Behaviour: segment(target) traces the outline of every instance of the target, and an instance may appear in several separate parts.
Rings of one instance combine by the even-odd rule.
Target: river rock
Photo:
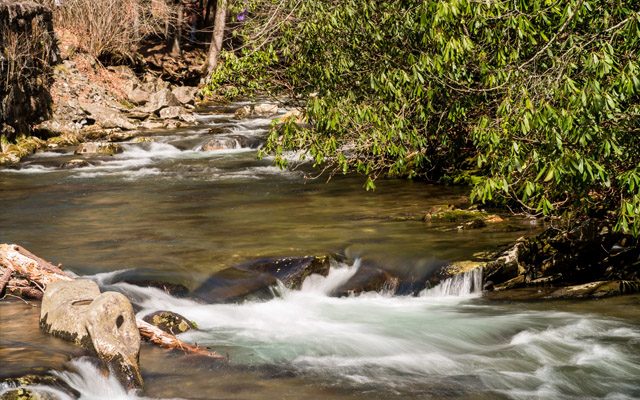
[[[174,119],[168,119],[163,123],[163,127],[167,129],[176,129],[182,126],[182,122],[178,120]]]
[[[102,127],[107,129],[112,128],[119,128],[125,130],[133,130],[137,126],[127,119],[120,111],[93,103],[80,103],[80,106],[84,111],[88,113],[93,120]]]
[[[40,326],[44,331],[53,335],[73,342],[96,353],[98,357],[111,367],[126,388],[140,388],[143,383],[138,363],[140,346],[140,337],[131,303],[124,295],[114,292],[106,292],[101,294],[97,284],[93,281],[79,279],[70,281],[58,281],[49,284],[45,291],[41,307]]]
[[[176,97],[167,87],[157,92],[152,95],[147,103],[142,110],[149,113],[158,113],[162,109],[166,107],[179,106],[182,104],[180,102]]]
[[[295,122],[296,124],[300,124],[304,123],[304,115],[301,109],[293,109],[288,111],[285,114],[278,118],[278,122],[283,123],[291,121]]]
[[[126,95],[128,100],[133,104],[138,106],[146,104],[150,100],[151,94],[139,87],[134,87],[127,91]]]
[[[278,113],[278,107],[276,104],[262,103],[263,104],[258,104],[254,106],[253,111],[253,115],[261,117],[267,117],[272,116]]]
[[[209,303],[227,303],[240,302],[249,299],[257,299],[261,300],[274,298],[270,287],[277,285],[277,281],[275,277],[269,274],[250,271],[232,267],[226,269],[214,274],[192,293],[193,296]]]
[[[50,392],[50,387],[62,393],[70,398],[80,398],[80,393],[73,389],[63,380],[59,377],[48,373],[46,374],[31,374],[22,376],[15,378],[8,378],[0,379],[0,386],[2,393],[0,396],[3,400],[59,400],[60,397]]]
[[[259,148],[263,141],[260,138],[237,135],[220,135],[211,139],[201,147],[201,151],[217,151],[229,149],[252,148]]]
[[[60,168],[65,169],[72,169],[86,167],[92,166],[93,165],[86,160],[82,159],[73,159],[63,163],[60,167]]]
[[[197,118],[192,114],[188,113],[182,113],[178,116],[180,120],[189,124],[194,124],[197,122]]]
[[[178,86],[173,89],[172,92],[178,101],[183,104],[193,104],[195,101],[195,96],[198,90],[196,87],[182,86]]]
[[[365,260],[353,276],[346,282],[335,290],[331,295],[341,297],[373,291],[376,292],[388,292],[394,294],[398,287],[400,282],[398,277],[392,275],[388,272],[374,265],[368,264]]]
[[[164,127],[164,123],[160,121],[158,121],[146,120],[148,121],[144,121],[141,125],[142,128],[147,129],[159,129]]]
[[[234,113],[235,118],[237,119],[241,119],[249,117],[251,114],[251,107],[249,106],[245,106],[238,108]]]
[[[162,119],[174,119],[179,117],[183,111],[183,108],[179,106],[169,106],[171,107],[166,107],[161,109],[159,112],[159,117]]]
[[[286,286],[293,289],[299,289],[304,281],[309,275],[314,274],[325,276],[329,273],[330,265],[330,261],[328,256],[321,257],[309,256],[304,257],[272,258],[264,258],[250,261],[246,263],[235,266],[235,268],[244,270],[270,274],[279,280]]]
[[[151,287],[159,289],[175,297],[184,297],[189,293],[189,289],[184,284],[185,279],[181,276],[167,271],[163,271],[149,268],[136,268],[121,271],[113,275],[108,279],[103,280],[105,285],[111,285],[117,283],[125,283],[141,287]]]
[[[75,154],[94,154],[113,155],[124,152],[124,148],[120,145],[115,143],[101,142],[86,142],[81,144],[75,149]]]
[[[176,313],[169,311],[158,311],[144,317],[143,320],[159,328],[164,331],[173,335],[177,335],[185,332],[191,329],[196,328],[195,324],[186,318]]]
[[[116,132],[112,132],[107,135],[106,139],[111,142],[121,142],[130,140],[136,136],[136,132],[134,131],[114,131]]]

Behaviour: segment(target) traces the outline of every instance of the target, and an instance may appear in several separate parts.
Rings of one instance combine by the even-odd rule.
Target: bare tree
[[[207,71],[209,75],[216,68],[220,51],[221,51],[224,34],[226,19],[228,0],[217,0],[213,34],[208,54],[207,63]]]

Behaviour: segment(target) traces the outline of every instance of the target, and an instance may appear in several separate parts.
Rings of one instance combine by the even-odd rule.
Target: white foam
[[[139,317],[158,310],[172,310],[196,322],[200,329],[180,335],[182,339],[230,352],[232,363],[256,365],[286,364],[302,373],[345,382],[351,385],[382,385],[389,388],[434,384],[444,379],[465,375],[477,377],[485,386],[473,390],[489,390],[516,398],[545,397],[560,398],[562,393],[574,393],[569,398],[578,398],[585,393],[580,385],[573,384],[571,379],[586,379],[582,376],[571,377],[584,366],[597,379],[600,375],[608,377],[599,387],[589,387],[590,392],[606,394],[614,388],[625,396],[633,389],[631,382],[640,374],[638,355],[625,353],[619,344],[608,342],[608,338],[615,337],[617,342],[630,343],[640,340],[639,328],[569,313],[527,311],[496,314],[492,307],[469,303],[468,289],[444,290],[446,296],[395,297],[375,293],[343,298],[329,297],[331,293],[356,273],[358,263],[351,265],[333,265],[327,277],[312,275],[304,281],[299,291],[279,287],[280,296],[268,301],[237,304],[201,304],[188,299],[177,299],[157,289],[118,285],[142,306]],[[478,287],[477,273],[466,276]],[[459,284],[458,288],[470,288],[470,284]]]
[[[59,170],[53,167],[47,167],[40,165],[25,165],[18,169],[1,169],[0,172],[15,174],[36,174],[49,173],[54,172]]]
[[[70,361],[71,371],[53,371],[53,373],[59,377],[73,389],[80,393],[79,400],[101,400],[105,399],[116,400],[137,400],[146,399],[143,397],[139,397],[135,390],[127,391],[118,381],[114,374],[110,374],[105,377],[87,358],[81,358]],[[69,398],[68,396],[62,399]]]

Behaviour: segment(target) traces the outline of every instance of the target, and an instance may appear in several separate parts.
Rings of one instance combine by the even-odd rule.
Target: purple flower
[[[246,8],[244,10],[237,15],[237,20],[241,22],[245,20],[248,14],[248,12]]]

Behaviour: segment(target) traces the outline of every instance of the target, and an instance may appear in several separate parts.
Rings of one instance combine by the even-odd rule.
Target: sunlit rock
[[[75,154],[91,154],[114,155],[120,153],[124,151],[123,147],[119,144],[106,142],[86,142],[81,144],[75,149]]]
[[[140,346],[140,337],[131,303],[124,295],[114,292],[101,293],[97,284],[89,280],[75,280],[71,281],[57,281],[48,285],[42,301],[40,321],[41,328],[46,332],[74,343],[95,352],[104,362],[108,364],[125,386],[131,388],[141,387],[143,383],[138,363]]]
[[[196,327],[194,323],[181,315],[170,311],[158,311],[144,317],[143,320],[155,326],[168,333],[175,335],[185,332]]]

